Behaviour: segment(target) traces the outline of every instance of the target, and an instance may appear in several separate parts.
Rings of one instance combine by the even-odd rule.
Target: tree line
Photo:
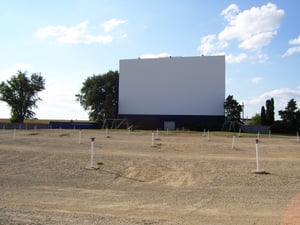
[[[262,105],[260,114],[256,113],[251,119],[251,125],[258,125],[269,126],[270,128],[273,132],[282,133],[294,133],[300,130],[300,110],[297,106],[297,101],[293,98],[289,100],[284,110],[279,110],[278,113],[279,117],[280,115],[281,120],[279,120],[275,121],[274,116],[275,115],[274,108],[274,99],[272,98],[267,100],[266,101],[265,106],[263,106]]]
[[[89,119],[101,123],[106,119],[118,118],[119,71],[110,71],[104,74],[94,75],[90,76],[83,82],[82,87],[75,96],[80,105],[88,112]],[[42,100],[38,96],[39,92],[45,89],[45,80],[40,73],[34,73],[29,77],[26,72],[17,71],[16,75],[13,75],[10,80],[0,82],[0,100],[7,103],[11,110],[11,122],[23,123],[25,119],[29,119],[34,118],[35,114],[33,109],[37,108],[37,102]],[[261,125],[270,126],[270,129],[275,132],[286,133],[294,132],[300,130],[300,111],[294,98],[290,100],[284,110],[280,110],[278,113],[281,118],[279,121],[275,121],[274,102],[274,98],[266,100],[265,106],[261,106],[261,112],[254,115],[251,119],[251,125]],[[225,119],[222,129],[228,131],[238,131],[240,127],[244,122],[241,114],[243,110],[243,106],[236,101],[231,94],[224,100],[224,109]]]
[[[88,110],[89,119],[100,123],[106,118],[116,118],[118,114],[118,91],[119,75],[118,71],[110,71],[105,74],[94,75],[86,79],[83,83],[83,85],[78,94],[75,95],[76,99],[87,112]],[[0,101],[6,102],[10,109],[11,113],[10,121],[14,123],[23,123],[25,119],[32,119],[35,115],[34,109],[37,109],[37,102],[43,100],[38,95],[38,93],[45,89],[45,80],[40,73],[34,73],[29,76],[28,77],[27,72],[17,71],[16,75],[13,75],[10,80],[0,82]]]
[[[250,125],[254,125],[269,126],[272,131],[276,133],[294,133],[300,130],[300,110],[297,106],[297,102],[294,98],[290,99],[286,106],[284,110],[279,110],[278,113],[281,119],[276,121],[275,122],[274,99],[272,98],[266,100],[265,106],[262,106],[260,114],[256,113],[250,120]],[[237,131],[240,126],[244,124],[244,122],[241,118],[242,106],[235,100],[234,100],[233,96],[229,95],[225,101],[224,105],[225,113],[225,121],[223,127],[226,131]]]

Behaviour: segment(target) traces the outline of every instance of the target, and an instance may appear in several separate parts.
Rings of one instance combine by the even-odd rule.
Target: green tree
[[[224,129],[228,131],[238,131],[238,130],[243,123],[241,119],[242,106],[234,99],[232,95],[229,95],[226,99],[224,103],[225,117],[225,121],[223,126],[223,130]]]
[[[26,72],[18,71],[16,75],[12,76],[11,79],[5,82],[1,82],[0,87],[0,100],[7,103],[11,110],[11,121],[16,122],[23,123],[25,119],[33,118],[35,114],[32,109],[37,107],[37,101],[41,100],[38,96],[38,92],[39,92],[45,89],[45,81],[43,77],[42,77],[40,73],[33,73],[30,78],[26,76]]]
[[[291,99],[287,104],[287,105],[284,110],[282,110],[278,111],[279,114],[282,120],[278,121],[276,121],[272,127],[271,126],[272,131],[279,133],[293,133],[297,131],[300,131],[300,111],[297,107],[297,102],[293,99]]]
[[[95,75],[91,76],[93,77],[88,77],[83,84],[82,88],[80,89],[80,93],[76,95],[76,98],[80,103],[83,108],[88,111],[90,119],[100,122],[108,118],[116,118],[118,114],[118,93],[119,75],[118,71],[110,71],[105,74]]]
[[[280,116],[283,121],[289,123],[293,123],[295,121],[297,112],[297,104],[295,100],[293,99],[291,99],[288,103],[285,109],[286,110],[280,110],[279,113]]]
[[[265,117],[266,115],[266,120],[265,125],[270,125],[270,126],[274,124],[275,119],[274,114],[275,114],[274,111],[274,100],[273,98],[266,100],[266,112],[264,113],[266,113]]]
[[[105,118],[116,118],[117,116],[117,108],[115,104],[115,99],[114,99],[112,94],[109,94],[105,96],[104,107],[104,112]]]
[[[267,122],[266,117],[266,111],[264,106],[262,106],[261,109],[261,115],[260,113],[261,123],[259,124],[263,125],[266,125],[266,120]]]
[[[250,123],[248,124],[251,125],[261,125],[261,115],[258,113],[256,113],[251,119]]]

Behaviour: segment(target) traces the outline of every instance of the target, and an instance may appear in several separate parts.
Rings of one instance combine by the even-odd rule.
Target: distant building
[[[144,59],[128,59],[120,60],[119,69],[120,74],[119,81],[119,117],[128,119],[130,124],[140,128],[153,129],[169,129],[182,128],[201,129],[205,128],[210,129],[221,129],[224,119],[225,79],[225,56],[199,56],[195,57],[175,57]]]

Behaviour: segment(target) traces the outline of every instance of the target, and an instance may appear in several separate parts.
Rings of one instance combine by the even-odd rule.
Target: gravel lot
[[[181,225],[209,224],[214,225],[240,224],[247,225],[259,224],[270,225],[293,225],[300,224],[300,144],[293,136],[267,136],[261,135],[259,141],[260,167],[269,174],[256,174],[255,145],[256,135],[243,134],[235,139],[233,146],[233,133],[210,132],[209,136],[201,132],[162,132],[154,133],[155,140],[152,144],[152,131],[135,131],[130,133],[125,130],[116,131],[94,130],[17,130],[14,137],[14,130],[0,130],[0,224],[40,224],[89,225],[93,224],[126,225],[146,224]],[[93,166],[98,169],[89,169],[90,165],[91,137],[95,137]]]

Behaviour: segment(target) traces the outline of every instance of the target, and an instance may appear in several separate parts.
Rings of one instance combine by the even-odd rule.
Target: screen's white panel
[[[119,95],[119,114],[137,114],[180,115],[224,115],[224,109],[223,105],[225,97],[225,56],[201,56],[197,57],[177,57],[150,59],[138,59],[120,60]]]

